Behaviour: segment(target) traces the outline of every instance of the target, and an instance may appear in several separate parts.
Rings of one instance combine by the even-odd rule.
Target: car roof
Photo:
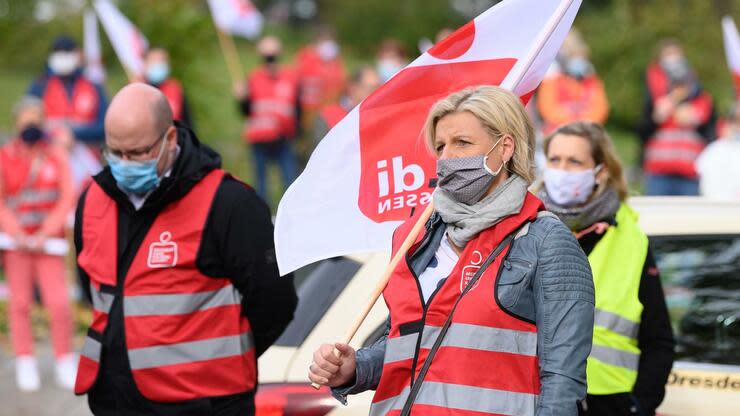
[[[694,235],[740,234],[740,200],[719,200],[700,197],[632,197],[626,202],[638,212],[640,226],[649,236]]]

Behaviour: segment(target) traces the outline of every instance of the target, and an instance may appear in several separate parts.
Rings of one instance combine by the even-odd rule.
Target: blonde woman
[[[510,415],[577,415],[577,402],[586,395],[585,360],[590,350],[594,295],[588,262],[572,234],[558,219],[546,214],[540,200],[526,191],[533,178],[533,127],[518,97],[499,87],[483,86],[457,92],[435,104],[428,115],[425,131],[427,143],[437,158],[438,188],[434,194],[435,211],[415,244],[393,274],[383,295],[390,311],[388,332],[378,343],[356,352],[346,344],[324,344],[315,352],[309,375],[311,381],[332,387],[336,397],[344,401],[347,395],[375,388],[371,415],[401,414]],[[394,253],[417,219],[413,218],[396,230],[393,240]],[[338,358],[331,353],[334,346],[343,354]]]
[[[556,214],[574,233],[580,245],[587,254],[593,275],[596,292],[596,304],[593,348],[588,361],[588,395],[582,406],[581,415],[654,415],[665,394],[664,387],[672,365],[674,341],[660,280],[646,237],[637,224],[637,215],[625,202],[627,187],[621,164],[611,140],[603,127],[595,123],[579,122],[562,126],[546,139],[543,146],[548,161],[544,173],[544,186],[537,192],[548,210]]]

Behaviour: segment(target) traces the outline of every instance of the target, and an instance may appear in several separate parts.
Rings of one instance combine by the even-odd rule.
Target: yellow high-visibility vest
[[[594,279],[595,295],[595,321],[592,350],[587,362],[588,394],[601,395],[631,392],[636,381],[640,357],[640,351],[637,340],[643,307],[638,297],[640,282],[648,248],[648,238],[638,225],[636,212],[623,203],[616,214],[616,226],[610,226],[603,237],[596,245],[588,257]]]

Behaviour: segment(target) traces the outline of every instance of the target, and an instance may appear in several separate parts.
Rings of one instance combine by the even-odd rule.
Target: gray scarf
[[[492,193],[475,204],[467,205],[453,200],[445,191],[438,189],[434,192],[433,197],[435,209],[447,226],[447,236],[457,247],[463,247],[480,232],[496,224],[507,216],[519,213],[523,205],[528,186],[526,180],[513,173],[509,178],[497,187]]]
[[[618,193],[611,187],[582,206],[572,207],[565,207],[555,204],[549,197],[544,186],[537,196],[541,199],[547,209],[558,216],[572,231],[580,231],[600,221],[607,220],[614,216],[619,208],[620,204]]]

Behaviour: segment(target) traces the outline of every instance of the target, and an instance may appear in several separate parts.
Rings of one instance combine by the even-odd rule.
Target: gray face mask
[[[501,171],[505,163],[495,172],[491,171],[487,165],[488,156],[499,143],[503,139],[499,139],[485,155],[459,158],[443,159],[438,159],[437,164],[438,188],[449,194],[451,198],[461,203],[468,205],[472,205],[479,201],[490,186],[494,179]]]

